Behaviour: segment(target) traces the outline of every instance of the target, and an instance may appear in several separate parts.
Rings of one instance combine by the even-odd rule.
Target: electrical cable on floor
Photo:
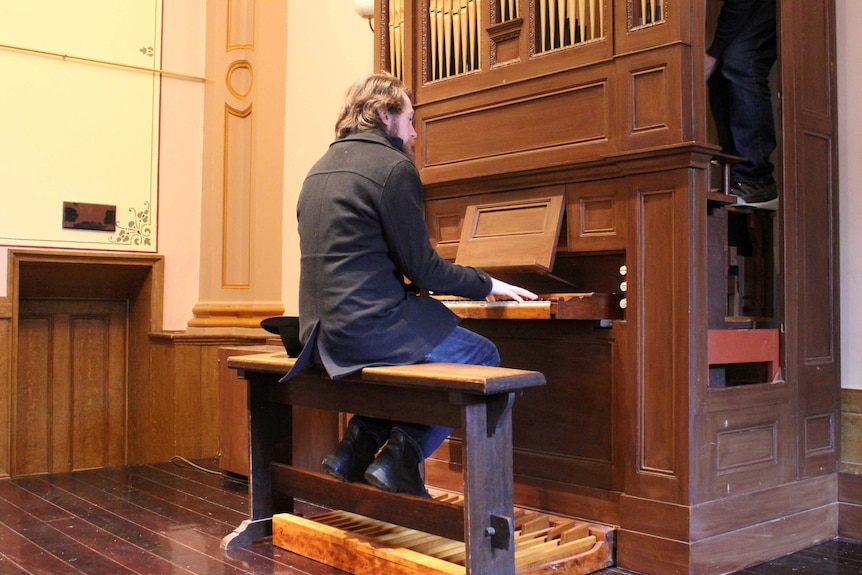
[[[204,472],[208,474],[220,476],[223,480],[239,484],[245,486],[249,485],[247,479],[233,476],[218,470],[209,469],[199,465],[181,456],[173,456],[170,460],[171,463],[178,466],[184,466]]]

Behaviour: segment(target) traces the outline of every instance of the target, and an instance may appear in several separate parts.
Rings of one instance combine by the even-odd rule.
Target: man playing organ
[[[458,326],[459,318],[439,301],[419,294],[420,289],[478,299],[537,299],[535,293],[499,280],[474,267],[456,265],[440,257],[431,246],[423,215],[421,181],[413,161],[405,151],[416,134],[413,125],[413,107],[403,82],[387,74],[374,74],[355,84],[348,93],[336,125],[336,140],[310,171],[304,183],[297,206],[301,254],[299,309],[301,338],[305,346],[297,365],[299,370],[313,359],[335,379],[370,366],[436,362],[500,365],[497,347],[484,337]],[[365,481],[383,490],[428,497],[417,465],[431,454],[449,434],[452,429],[353,416],[341,441],[322,462],[323,471],[343,481]]]

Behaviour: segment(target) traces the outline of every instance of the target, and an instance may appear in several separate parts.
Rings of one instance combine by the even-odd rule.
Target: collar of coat
[[[362,140],[377,143],[388,144],[398,150],[403,151],[404,142],[401,138],[389,136],[377,127],[371,129],[354,132],[334,142],[332,144],[348,141]]]

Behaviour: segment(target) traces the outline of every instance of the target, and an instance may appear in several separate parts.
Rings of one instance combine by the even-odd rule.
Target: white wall
[[[837,43],[838,109],[840,216],[839,220],[841,249],[840,267],[841,305],[841,366],[842,388],[862,389],[862,305],[862,260],[858,255],[862,249],[862,228],[856,218],[862,215],[862,197],[859,192],[862,187],[862,162],[858,161],[862,147],[862,137],[859,132],[862,127],[862,105],[859,95],[862,90],[862,76],[857,69],[862,58],[862,36],[855,35],[862,23],[862,3],[858,0],[836,0]]]
[[[298,311],[299,242],[296,227],[295,206],[302,183],[309,169],[324,152],[334,138],[334,123],[346,92],[352,83],[373,71],[373,34],[367,23],[354,12],[352,2],[348,0],[334,0],[314,1],[302,0],[288,3],[287,85],[286,106],[284,224],[282,297],[286,315],[296,315]]]
[[[162,82],[161,130],[159,176],[158,253],[165,256],[165,280],[163,328],[167,330],[184,330],[192,316],[192,310],[198,298],[200,253],[202,184],[204,82],[166,77]],[[165,0],[163,4],[163,69],[203,78],[205,74],[206,33],[206,0]]]

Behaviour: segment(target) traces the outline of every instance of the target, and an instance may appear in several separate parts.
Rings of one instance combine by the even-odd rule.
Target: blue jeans
[[[733,182],[763,183],[772,181],[774,167],[769,157],[777,145],[768,76],[776,60],[776,0],[763,0],[738,35],[726,48],[719,63],[719,67],[708,80],[710,103],[717,129],[719,142],[724,152],[746,158],[745,162],[731,164],[731,178]]]
[[[500,366],[500,358],[497,348],[492,342],[480,335],[458,326],[424,358],[424,362],[439,362],[495,366]],[[452,431],[452,428],[406,423],[363,416],[353,416],[360,422],[363,429],[374,437],[378,444],[382,445],[388,438],[393,428],[397,427],[416,442],[422,451],[421,456],[423,460],[432,454]]]

